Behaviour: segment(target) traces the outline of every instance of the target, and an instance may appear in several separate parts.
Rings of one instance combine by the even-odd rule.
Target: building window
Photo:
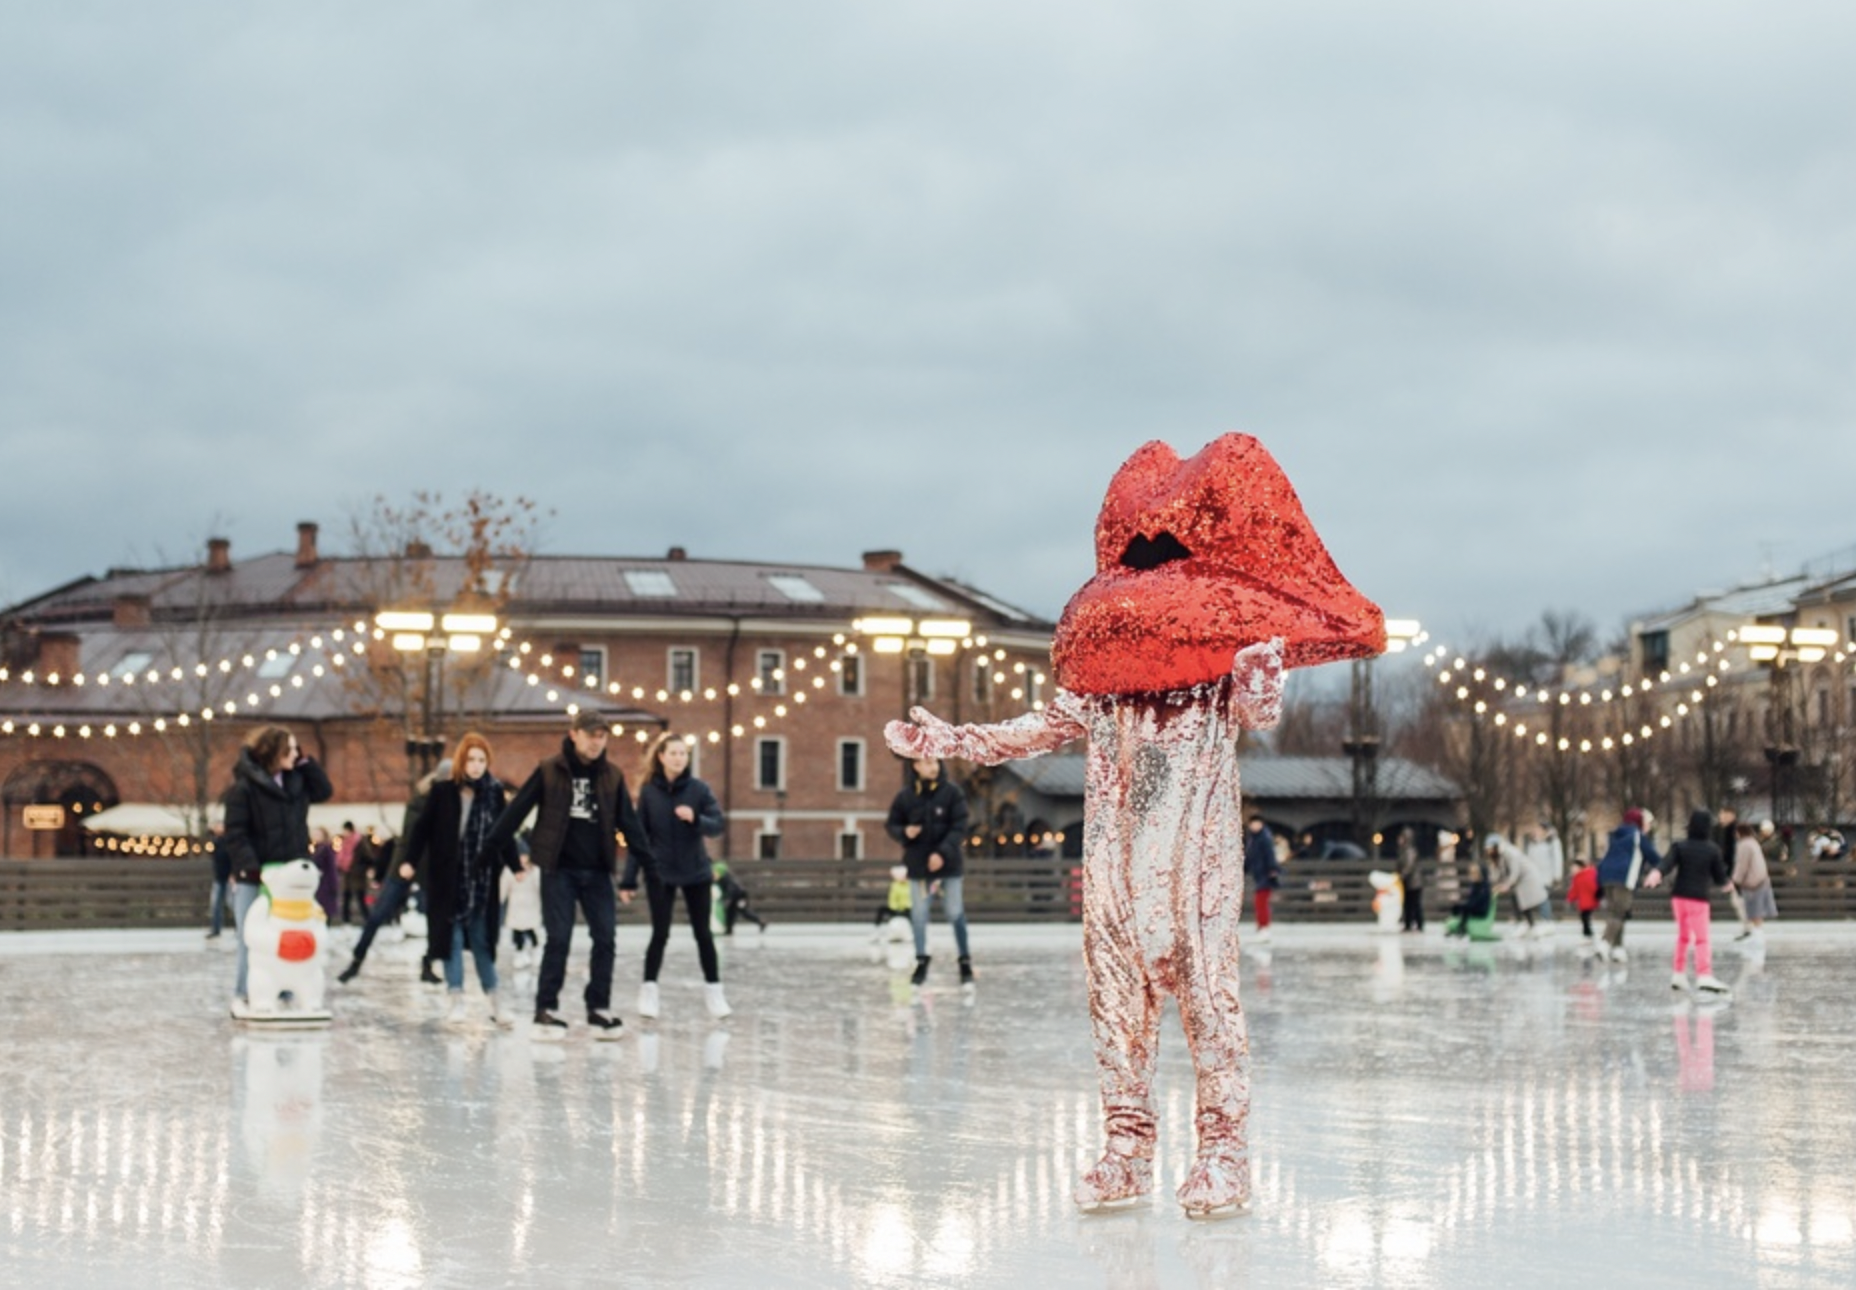
[[[861,659],[859,655],[846,653],[839,658],[839,691],[841,695],[856,697],[863,694]]]
[[[760,683],[760,693],[767,695],[784,695],[784,652],[780,650],[761,650],[757,652],[756,665],[756,676]]]
[[[777,860],[781,858],[782,835],[778,832],[761,831],[756,833],[756,857],[761,860]]]
[[[983,704],[990,702],[992,694],[992,683],[991,662],[989,658],[982,657],[973,662],[972,695],[974,703]]]
[[[763,791],[784,791],[785,787],[785,737],[765,737],[757,740],[756,751],[756,786]]]
[[[838,833],[838,859],[848,861],[862,859],[862,832],[853,830]]]
[[[1816,694],[1817,704],[1817,721],[1820,726],[1828,726],[1830,722],[1830,693],[1828,689],[1819,689]]]
[[[907,662],[910,703],[926,703],[934,698],[934,666],[932,656],[922,655],[909,655]]]
[[[1657,673],[1667,669],[1669,661],[1669,636],[1667,630],[1642,633],[1640,639],[1643,667],[1646,672]]]
[[[672,647],[667,652],[667,689],[674,694],[696,690],[699,686],[699,651],[693,647]]]
[[[861,738],[843,738],[838,741],[838,787],[840,791],[862,791],[864,787],[865,741]]]
[[[603,688],[607,678],[606,664],[607,660],[606,649],[601,646],[583,646],[579,650],[578,676],[585,687],[596,689]]]

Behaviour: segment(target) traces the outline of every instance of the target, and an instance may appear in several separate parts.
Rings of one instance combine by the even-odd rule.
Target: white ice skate
[[[1251,1198],[1248,1161],[1223,1151],[1203,1151],[1194,1162],[1175,1196],[1188,1219],[1203,1220],[1230,1217],[1248,1210]]]
[[[660,1014],[660,1000],[658,983],[652,981],[642,982],[639,991],[637,1009],[639,1016],[646,1019],[657,1019]]]
[[[1699,976],[1696,982],[1696,988],[1700,991],[1714,995],[1723,996],[1731,994],[1731,987],[1709,973]]]
[[[704,984],[705,1005],[710,1016],[719,1020],[732,1015],[732,1010],[725,997],[723,986],[719,983]]]
[[[1079,1179],[1073,1197],[1077,1208],[1085,1212],[1102,1212],[1129,1208],[1150,1201],[1153,1187],[1152,1159],[1125,1155],[1109,1150]]]

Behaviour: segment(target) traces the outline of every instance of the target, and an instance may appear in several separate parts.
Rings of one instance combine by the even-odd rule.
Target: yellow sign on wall
[[[26,805],[23,809],[23,818],[25,827],[30,830],[50,831],[63,828],[66,823],[66,810],[64,806],[57,804]]]

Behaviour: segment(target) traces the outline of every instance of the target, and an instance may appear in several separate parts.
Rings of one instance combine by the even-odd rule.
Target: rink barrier
[[[205,927],[210,899],[210,863],[205,860],[94,859],[0,860],[0,930]],[[731,871],[749,892],[751,908],[771,922],[868,923],[885,903],[892,860],[730,859]],[[969,919],[975,922],[1075,922],[1081,918],[1081,862],[1071,859],[968,857],[963,892]],[[1300,860],[1286,864],[1272,907],[1273,918],[1286,923],[1372,923],[1371,871],[1390,864],[1365,860]],[[1775,866],[1773,882],[1781,919],[1832,920],[1856,918],[1856,864],[1806,861]],[[1466,879],[1461,867],[1426,866],[1425,918],[1441,923]],[[1670,918],[1667,888],[1639,893],[1632,916],[1649,921]],[[1712,902],[1716,918],[1732,918],[1730,901],[1720,892]],[[1562,892],[1554,893],[1556,916],[1570,918]],[[1499,914],[1504,921],[1513,913],[1504,895]]]

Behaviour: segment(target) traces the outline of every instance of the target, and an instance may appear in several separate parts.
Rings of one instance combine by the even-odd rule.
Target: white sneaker
[[[725,998],[723,986],[719,983],[705,984],[705,1004],[710,1015],[717,1019],[727,1018],[733,1012]]]
[[[637,1011],[642,1018],[655,1019],[660,1016],[660,1005],[658,984],[652,980],[641,984],[639,991]]]
[[[498,1028],[507,1029],[513,1027],[513,1019],[500,1005],[498,992],[490,991],[487,996],[489,1007],[489,1014],[492,1024]]]
[[[445,1019],[445,1023],[449,1025],[456,1025],[464,1023],[466,1019],[466,1012],[464,996],[462,991],[451,991],[449,995],[449,1000]]]
[[[1253,938],[1258,944],[1268,944],[1272,942],[1271,928],[1264,928],[1256,931]]]
[[[1696,982],[1697,989],[1711,994],[1724,995],[1731,994],[1731,988],[1725,983],[1719,980],[1710,973],[1700,976]]]
[[[1685,973],[1677,972],[1672,975],[1671,985],[1673,989],[1685,991],[1689,988],[1689,982]]]

